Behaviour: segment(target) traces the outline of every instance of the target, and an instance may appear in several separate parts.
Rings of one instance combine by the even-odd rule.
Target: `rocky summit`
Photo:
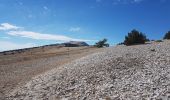
[[[170,100],[170,41],[166,41],[158,43],[156,42],[142,45],[126,46],[123,45],[107,48],[104,51],[90,55],[74,61],[65,65],[42,74],[35,77],[30,81],[26,84],[14,90],[9,94],[6,95],[6,99],[11,100],[56,100]]]
[[[66,47],[78,47],[85,46],[89,46],[86,42],[78,41],[69,41],[71,42],[62,43],[62,45],[64,45]]]

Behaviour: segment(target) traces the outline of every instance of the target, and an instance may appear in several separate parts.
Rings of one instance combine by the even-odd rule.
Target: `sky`
[[[150,39],[162,39],[165,33],[170,30],[170,0],[0,0],[0,51],[10,50],[31,47],[59,43],[71,41],[84,41],[90,44],[93,44],[99,40],[107,38],[110,45],[114,45],[123,41],[125,36],[129,32],[134,29],[144,33]]]

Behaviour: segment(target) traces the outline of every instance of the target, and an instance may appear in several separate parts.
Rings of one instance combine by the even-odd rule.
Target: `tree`
[[[168,31],[165,35],[163,39],[170,39],[170,31]]]
[[[145,35],[141,32],[138,31],[134,29],[134,31],[133,29],[130,33],[129,32],[127,36],[125,36],[124,44],[127,45],[132,45],[139,44],[143,44],[148,40]]]
[[[109,47],[109,44],[107,43],[107,39],[102,39],[104,40],[101,40],[94,45],[99,48],[104,47]]]

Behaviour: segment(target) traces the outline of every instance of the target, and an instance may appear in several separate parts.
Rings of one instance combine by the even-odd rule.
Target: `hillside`
[[[5,53],[0,53],[0,100],[4,100],[4,97],[6,93],[8,94],[11,90],[16,88],[17,87],[22,85],[23,84],[27,83],[27,81],[31,80],[31,78],[39,74],[41,74],[49,70],[60,67],[62,65],[85,56],[96,52],[99,52],[103,49],[99,49],[94,47],[62,47],[53,45],[52,47],[51,45],[49,46],[38,47],[36,48],[22,49],[22,52],[17,52],[21,50],[7,51],[5,55],[3,54]]]
[[[20,53],[29,52],[45,51],[45,49],[50,49],[51,47],[51,49],[55,48],[66,47],[82,47],[89,46],[86,42],[78,41],[69,41],[71,42],[67,42],[58,44],[52,44],[41,46],[34,47],[26,48],[21,49],[13,50],[4,51],[0,52],[0,55],[4,55],[15,54],[19,53],[18,54]]]
[[[95,53],[69,63],[60,67],[47,72],[44,74],[39,75],[33,78],[33,79],[23,86],[14,90],[14,91],[8,94],[6,98],[11,99],[19,100],[21,99],[28,100],[32,99],[36,100],[43,99],[51,100],[64,99],[73,100],[77,99],[84,100],[98,100],[96,99],[105,100],[134,100],[157,99],[162,100],[160,99],[166,100],[170,99],[170,41],[165,41],[165,42],[131,46],[119,46],[107,48],[102,52]]]

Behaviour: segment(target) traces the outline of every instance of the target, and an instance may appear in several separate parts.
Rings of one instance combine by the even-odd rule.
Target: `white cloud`
[[[81,28],[79,27],[72,27],[68,30],[72,32],[77,32],[81,30]]]
[[[49,40],[64,41],[90,41],[90,40],[76,39],[68,37],[63,35],[59,35],[45,34],[35,32],[27,31],[10,31],[6,33],[13,36],[18,36],[32,39],[41,40]]]
[[[12,25],[8,23],[3,23],[1,24],[0,25],[0,30],[5,30],[3,31],[10,30],[17,30],[21,28],[22,27],[18,27],[14,25]]]
[[[50,34],[44,34],[36,32],[28,31],[20,30],[23,28],[21,27],[17,27],[19,26],[12,25],[8,23],[4,23],[0,24],[0,30],[3,30],[4,31],[9,35],[21,37],[33,39],[38,40],[53,40],[59,42],[74,41],[92,41],[90,40],[78,39],[69,37],[64,35]],[[70,27],[70,31],[75,32],[80,31],[80,28],[78,27],[73,28],[75,27],[71,28]],[[7,37],[6,38],[7,40]]]
[[[36,46],[36,45],[32,43],[20,44],[7,41],[0,41],[0,46],[1,44],[0,49],[0,51],[12,50],[17,49],[27,48]]]

